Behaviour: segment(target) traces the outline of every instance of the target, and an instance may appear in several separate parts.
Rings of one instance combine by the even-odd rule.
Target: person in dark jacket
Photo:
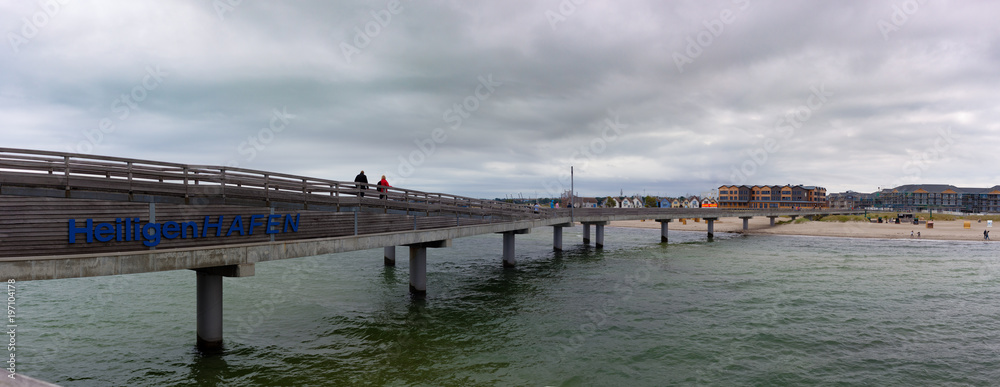
[[[368,190],[368,181],[366,176],[363,170],[356,176],[355,180],[357,189],[362,190],[358,194],[359,197],[364,197],[364,194],[363,190]]]

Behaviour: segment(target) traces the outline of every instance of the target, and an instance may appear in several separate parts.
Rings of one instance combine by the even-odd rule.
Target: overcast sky
[[[986,1],[613,1],[312,1],[202,0],[102,2],[77,0],[0,1],[0,25],[6,37],[0,52],[0,146],[139,158],[194,164],[226,165],[349,181],[363,168],[372,181],[385,174],[394,186],[479,197],[552,196],[569,187],[569,168],[574,165],[577,192],[584,197],[625,194],[696,195],[729,183],[821,185],[830,191],[865,191],[911,183],[936,183],[978,187],[1000,185],[1000,30],[996,21],[1000,4]]]

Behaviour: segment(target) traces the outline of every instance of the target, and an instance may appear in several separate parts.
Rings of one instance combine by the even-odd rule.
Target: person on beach
[[[388,187],[391,187],[387,181],[386,176],[382,175],[381,179],[378,183],[379,187],[376,189],[383,194],[378,195],[380,199],[385,199],[388,197],[383,193],[386,193]]]
[[[356,176],[354,180],[356,183],[356,188],[360,190],[358,193],[358,197],[364,197],[364,190],[368,190],[368,181],[366,176],[363,170]]]
[[[989,230],[984,230],[984,240],[989,240]]]
[[[914,236],[914,231],[911,230],[911,238],[915,237]]]

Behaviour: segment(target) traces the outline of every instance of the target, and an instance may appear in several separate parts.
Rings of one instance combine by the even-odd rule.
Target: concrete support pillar
[[[209,352],[221,350],[223,339],[223,286],[222,275],[206,273],[198,271],[197,279],[197,349]]]
[[[775,226],[775,222],[777,217],[775,216],[769,216],[770,222],[770,226],[773,227]]]
[[[668,243],[668,225],[671,221],[671,219],[664,219],[660,220],[656,220],[661,224],[661,243]]]
[[[396,262],[396,246],[385,246],[384,249],[384,266],[395,266]]]
[[[563,227],[559,226],[553,226],[553,249],[556,251],[563,251]]]
[[[707,230],[708,239],[711,240],[714,238],[714,224],[715,218],[703,218],[705,219],[707,223],[707,227],[708,231]]]
[[[515,232],[512,231],[508,232],[503,232],[503,267],[513,267],[516,265],[515,252]]]
[[[741,218],[743,222],[742,229],[744,230],[748,230],[749,228],[749,219],[750,221],[751,217],[741,217]]]
[[[416,295],[422,295],[426,294],[426,255],[427,247],[420,245],[409,246],[409,261],[410,293]]]
[[[255,275],[255,264],[251,263],[239,264],[195,269],[196,275],[196,324],[197,348],[203,352],[216,352],[222,350],[223,336],[223,327],[222,323],[223,311],[223,277],[247,277]]]
[[[604,224],[599,223],[599,224],[594,225],[596,226],[596,247],[599,248],[603,248],[604,244]]]
[[[585,245],[589,245],[590,241],[590,224],[583,223],[583,244]]]
[[[411,295],[418,298],[422,298],[426,295],[427,283],[426,266],[427,258],[427,248],[440,248],[451,247],[453,241],[449,239],[430,242],[425,242],[406,246],[409,248],[409,273],[410,285],[409,287]]]

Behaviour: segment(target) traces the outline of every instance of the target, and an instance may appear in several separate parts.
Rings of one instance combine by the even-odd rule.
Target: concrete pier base
[[[409,249],[409,277],[410,281],[409,286],[410,293],[415,297],[422,298],[426,293],[427,276],[426,275],[426,266],[427,248],[440,248],[449,247],[453,244],[451,239],[407,245]]]
[[[660,223],[661,233],[661,243],[668,243],[668,225],[671,221],[671,219],[658,219],[660,220],[655,220]]]
[[[409,246],[409,289],[411,294],[418,295],[422,295],[426,294],[426,247],[421,245]]]
[[[595,246],[598,248],[603,248],[604,244],[604,224],[596,224],[596,242]]]
[[[770,222],[770,226],[773,227],[775,226],[775,222],[777,217],[775,216],[769,216]]]
[[[255,264],[242,264],[202,268],[196,269],[196,321],[197,349],[203,352],[217,352],[221,350],[223,345],[223,277],[246,277],[255,275]]]
[[[571,227],[574,225],[571,223],[567,223],[565,224],[559,224],[553,225],[553,247],[554,251],[563,251],[563,227]]]
[[[384,249],[384,266],[396,266],[396,246],[385,246]]]
[[[714,238],[714,223],[717,218],[703,218],[706,220],[707,226],[707,236],[709,240],[715,239]]]
[[[749,228],[749,220],[753,217],[740,217],[740,220],[741,218],[743,222],[742,227],[743,230],[748,230]]]
[[[553,227],[553,250],[558,251],[563,251],[563,227],[558,227]]]
[[[513,267],[516,265],[515,252],[515,235],[520,234],[525,234],[530,233],[530,229],[523,229],[519,230],[509,231],[502,233],[503,237],[503,267]]]
[[[516,265],[515,252],[515,236],[514,232],[503,232],[503,267],[513,267]]]
[[[198,271],[197,277],[197,348],[202,351],[209,352],[216,352],[222,349],[223,339],[223,288],[222,275]]]
[[[607,221],[601,221],[597,222],[591,222],[583,223],[584,231],[584,244],[590,244],[590,226],[596,226],[596,247],[602,248],[604,244],[604,227],[610,223]]]

